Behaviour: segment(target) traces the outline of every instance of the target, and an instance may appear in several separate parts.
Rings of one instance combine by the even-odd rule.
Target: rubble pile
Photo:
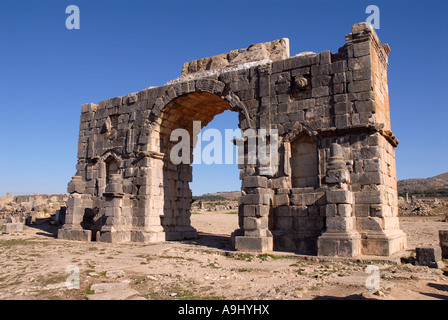
[[[59,213],[65,209],[68,196],[67,194],[55,194],[49,195],[45,194],[37,195],[24,195],[12,196],[11,193],[7,193],[7,195],[0,198],[0,225],[15,224],[30,224],[37,219],[44,219],[56,215],[59,222]],[[20,227],[16,230],[20,231]],[[7,227],[4,231],[8,229]]]
[[[399,212],[400,216],[412,215],[421,216],[435,216],[440,215],[440,208],[448,208],[448,201],[435,198],[425,199],[418,199],[414,197],[407,200],[401,197],[400,197],[398,202]]]

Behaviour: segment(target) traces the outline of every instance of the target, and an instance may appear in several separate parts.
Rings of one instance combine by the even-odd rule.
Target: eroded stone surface
[[[183,65],[182,76],[196,73],[200,73],[205,71],[240,65],[247,63],[265,60],[275,61],[287,59],[290,55],[289,48],[289,39],[285,38],[265,43],[254,44],[245,49],[232,50],[231,52],[189,62]]]

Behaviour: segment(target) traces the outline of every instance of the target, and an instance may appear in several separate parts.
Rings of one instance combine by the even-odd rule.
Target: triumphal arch
[[[269,161],[249,161],[248,137],[243,135],[239,147],[243,152],[239,163],[242,195],[239,202],[239,228],[232,233],[232,240],[236,250],[262,252],[275,250],[328,256],[391,255],[406,248],[406,236],[399,228],[395,157],[394,149],[399,142],[391,131],[387,77],[389,46],[381,43],[373,27],[366,22],[352,26],[352,32],[345,36],[345,44],[335,53],[328,51],[318,53],[304,52],[290,57],[288,39],[252,45],[248,48],[185,63],[180,77],[162,86],[153,87],[131,94],[81,106],[81,115],[76,173],[68,185],[69,198],[67,206],[66,222],[57,235],[62,239],[113,242],[155,242],[196,238],[197,233],[190,223],[192,168],[189,163],[172,161],[170,154],[177,142],[170,137],[173,130],[183,129],[191,134],[191,153],[194,146],[195,135],[193,122],[206,126],[216,115],[228,110],[238,113],[240,131],[251,130],[258,135],[263,128],[265,142],[276,142],[269,152]]]

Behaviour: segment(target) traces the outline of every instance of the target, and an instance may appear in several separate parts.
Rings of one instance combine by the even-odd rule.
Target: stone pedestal
[[[267,188],[267,178],[262,176],[246,176],[243,180],[243,188],[249,192],[245,194],[240,198],[239,217],[239,223],[240,229],[236,230],[234,234],[235,238],[235,249],[239,251],[264,252],[268,252],[273,251],[273,236],[269,230],[268,219],[272,202],[273,194],[272,190]]]
[[[261,253],[272,252],[273,250],[273,237],[270,236],[262,237],[235,236],[235,249],[239,251],[257,252]]]
[[[442,261],[442,252],[440,247],[417,247],[416,250],[416,265],[425,266],[427,266],[431,268],[442,268],[444,267],[444,263]]]
[[[197,230],[194,228],[190,226],[174,226],[174,228],[170,228],[170,230],[165,232],[167,241],[172,241],[190,239],[194,239],[198,238]]]
[[[166,236],[165,232],[162,231],[164,230],[156,231],[143,231],[133,230],[131,233],[131,241],[137,242],[150,243],[155,243],[162,242],[166,240]]]
[[[87,198],[86,200],[87,195],[83,194],[85,190],[85,184],[80,176],[73,176],[68,185],[68,191],[70,194],[67,201],[67,209],[65,217],[65,223],[62,228],[58,230],[58,239],[82,241],[91,241],[92,235],[91,230],[85,230],[80,226],[85,212],[86,205],[89,205]]]
[[[318,255],[329,256],[353,257],[359,255],[361,251],[360,242],[361,238],[358,232],[355,231],[355,218],[353,214],[353,194],[349,190],[350,175],[346,167],[341,148],[337,143],[331,145],[326,181],[330,189],[326,191],[326,199],[327,203],[326,208],[326,231],[318,240]]]
[[[397,229],[395,230],[369,231],[361,231],[360,233],[362,237],[361,244],[362,245],[361,254],[365,255],[380,256],[389,256],[396,253],[406,249],[407,243],[407,239],[406,234],[401,230]]]
[[[322,256],[331,256],[350,257],[354,257],[360,254],[361,250],[360,244],[361,236],[356,232],[325,232],[318,240],[318,254]]]
[[[124,195],[122,186],[121,175],[117,174],[110,174],[110,180],[103,194],[105,205],[104,211],[105,223],[97,234],[97,241],[114,243],[127,242],[131,241],[131,233],[122,222],[121,218],[123,206],[123,197]]]
[[[87,242],[91,241],[92,237],[92,235],[91,230],[84,230],[80,228],[75,229],[75,228],[64,225],[64,227],[63,228],[58,230],[58,239],[68,240],[83,241]]]

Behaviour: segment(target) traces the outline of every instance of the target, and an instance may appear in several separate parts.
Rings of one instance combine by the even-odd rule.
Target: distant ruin
[[[398,218],[398,199],[394,148],[399,144],[391,130],[387,78],[389,46],[381,43],[370,23],[360,23],[352,26],[352,32],[345,37],[346,43],[336,54],[329,51],[318,53],[307,52],[290,57],[288,39],[253,45],[248,48],[186,63],[182,70],[182,76],[162,86],[150,88],[131,94],[81,106],[77,172],[68,185],[69,196],[65,224],[58,234],[59,239],[114,242],[155,242],[196,238],[197,233],[190,223],[192,167],[187,164],[173,164],[168,157],[174,142],[170,141],[170,134],[174,129],[183,128],[193,134],[192,123],[196,120],[206,126],[216,115],[228,110],[238,112],[240,129],[277,129],[279,137],[278,169],[267,175],[262,172],[263,164],[241,164],[242,193],[238,209],[239,229],[234,231],[232,238],[236,250],[263,252],[275,250],[330,256],[391,255],[406,248],[406,235],[400,230]]]

